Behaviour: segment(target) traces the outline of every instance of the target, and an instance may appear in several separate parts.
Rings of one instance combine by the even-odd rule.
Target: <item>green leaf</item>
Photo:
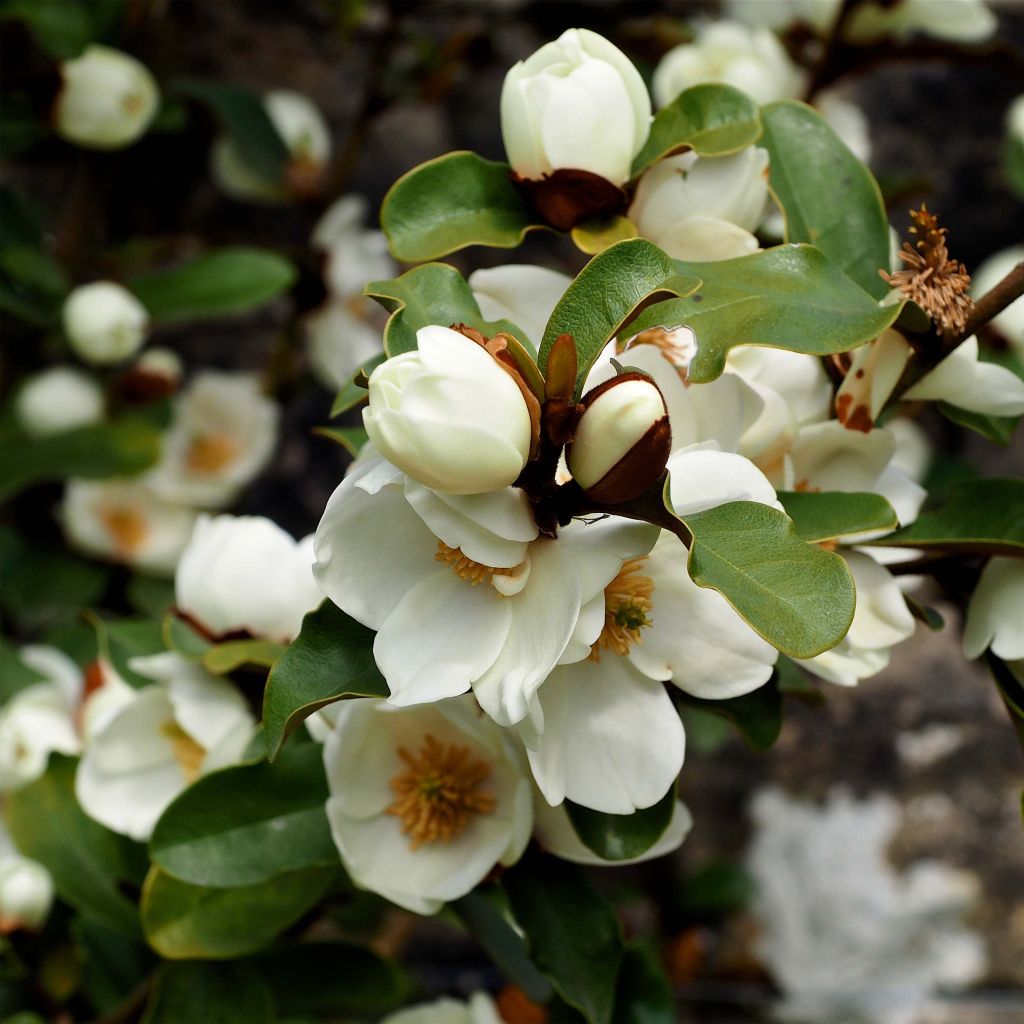
[[[76,959],[81,962],[83,992],[103,1019],[109,1018],[126,1000],[126,996],[145,983],[153,968],[155,957],[142,943],[109,930],[82,916],[78,916],[71,923],[71,932],[75,940]]]
[[[786,220],[786,241],[811,243],[823,251],[857,284],[875,298],[886,296],[890,286],[879,276],[879,269],[889,270],[890,250],[889,226],[881,193],[870,171],[847,148],[820,114],[804,104],[788,99],[762,107],[764,134],[761,144],[770,155],[770,187],[782,207]]]
[[[126,417],[115,421],[95,424],[43,437],[33,438],[13,430],[5,430],[0,441],[4,454],[0,464],[0,498],[7,498],[26,487],[42,481],[64,479],[71,476],[98,479],[116,476],[134,476],[151,467],[160,457],[161,436],[157,430],[139,417]]]
[[[717,590],[761,637],[787,655],[802,659],[811,658],[835,646],[845,636],[854,615],[855,591],[851,573],[842,557],[800,539],[790,518],[776,509],[752,501],[732,502],[681,518],[693,535],[688,564],[690,575],[696,584]]]
[[[889,502],[883,496],[873,493],[779,491],[778,497],[789,517],[793,520],[798,536],[808,543],[897,528],[899,524],[896,514]]]
[[[383,352],[366,362],[354,373],[352,377],[336,394],[330,413],[332,419],[364,402],[368,399],[367,380],[375,368],[385,361],[387,355]]]
[[[207,671],[215,675],[225,675],[243,666],[249,665],[270,669],[285,650],[285,645],[271,640],[254,638],[221,643],[211,646],[201,657],[201,664]]]
[[[139,936],[139,927],[135,905],[120,889],[121,881],[133,882],[140,877],[141,847],[110,831],[88,817],[78,804],[73,790],[77,759],[52,754],[47,771],[42,777],[7,794],[7,822],[14,841],[22,854],[43,864],[51,873],[59,896],[85,916],[114,931],[132,937]]]
[[[609,340],[616,335],[640,305],[659,292],[679,296],[693,293],[702,286],[699,278],[681,274],[673,260],[651,242],[637,238],[615,243],[588,262],[556,306],[546,326],[537,364],[545,366],[552,346],[561,334],[570,333],[574,339],[578,356],[577,394],[581,389],[589,370]]]
[[[149,1000],[141,1019],[141,1024],[271,1024],[277,1019],[273,999],[259,969],[247,962],[208,963],[199,961],[163,962],[157,971]]]
[[[228,888],[265,883],[285,872],[338,863],[338,854],[331,837],[325,810],[328,794],[320,744],[305,744],[286,747],[273,765],[265,763],[229,767],[201,777],[170,804],[156,825],[149,845],[151,860],[166,873],[194,885]]]
[[[1024,479],[977,479],[962,480],[951,486],[939,507],[922,512],[915,522],[886,537],[872,541],[872,545],[917,547],[932,549],[1024,557]]]
[[[172,609],[166,613],[163,619],[161,632],[164,645],[188,660],[195,661],[201,659],[214,645],[197,631],[191,624],[183,619]]]
[[[550,983],[529,958],[524,939],[513,926],[506,896],[500,887],[494,885],[479,887],[450,905],[470,933],[508,980],[519,987],[533,1003],[546,1003],[553,991]]]
[[[606,220],[594,221],[586,221],[572,228],[570,233],[573,243],[583,252],[590,255],[599,254],[616,242],[638,237],[637,227],[625,216],[615,216]]]
[[[153,867],[143,887],[140,915],[147,942],[165,959],[227,959],[258,951],[301,917],[325,896],[338,876],[338,868],[313,868],[276,876],[273,885],[264,884],[224,888],[194,886],[178,880]]]
[[[682,691],[673,693],[674,699],[684,707],[711,714],[732,724],[749,747],[756,752],[766,752],[777,740],[782,728],[782,701],[776,676],[772,680],[750,693],[739,697],[723,700],[714,700],[698,698]]]
[[[388,697],[389,689],[373,658],[373,632],[347,615],[328,600],[305,616],[300,634],[290,645],[271,671],[264,696],[263,715],[270,759],[276,757],[286,737],[304,719],[322,706],[344,698],[365,696]]]
[[[226,247],[210,251],[182,265],[136,277],[128,282],[128,287],[144,305],[153,319],[162,322],[214,317],[245,312],[263,305],[290,289],[297,276],[294,266],[282,256],[268,250],[246,247]]]
[[[31,245],[5,245],[0,251],[0,267],[11,278],[22,286],[35,290],[47,299],[57,302],[63,299],[69,288],[69,282],[63,269],[55,259],[42,249]]]
[[[676,797],[674,785],[664,797],[651,807],[624,815],[603,813],[566,801],[565,805],[569,819],[578,837],[585,846],[604,860],[613,861],[633,859],[645,853],[662,837],[672,818]]]
[[[617,986],[614,1019],[618,1024],[674,1024],[676,1017],[676,1004],[673,989],[656,953],[647,946],[638,944],[627,949],[621,966]]]
[[[29,28],[37,45],[53,59],[61,61],[77,57],[94,38],[94,27],[86,5],[73,0],[6,0],[0,11],[0,20],[12,19],[21,21]]]
[[[487,245],[500,248],[514,248],[520,244],[528,231],[541,226],[511,180],[508,164],[486,160],[472,152],[460,151],[447,154],[417,166],[397,180],[385,197],[381,210],[381,224],[395,258],[403,262],[420,262],[434,259],[471,245]]]
[[[453,266],[440,263],[430,263],[412,269],[394,280],[374,282],[366,286],[365,294],[375,299],[392,314],[385,329],[384,347],[388,357],[416,350],[416,330],[429,325],[451,326],[461,322],[490,336],[503,332],[516,338],[530,351],[530,345],[520,328],[504,320],[492,322],[485,320],[467,282]]]
[[[899,304],[882,309],[834,263],[814,246],[785,245],[734,259],[707,263],[676,262],[677,271],[702,279],[703,284],[686,297],[662,302],[645,309],[628,328],[629,336],[654,327],[690,327],[696,334],[697,350],[689,366],[689,380],[699,384],[715,379],[723,372],[729,350],[740,345],[758,345],[824,356],[847,351],[879,336],[899,314]]]
[[[691,149],[702,156],[723,156],[738,152],[757,141],[762,133],[758,106],[748,95],[726,84],[704,83],[685,90],[670,104],[659,111],[655,116],[646,142],[633,161],[631,176],[635,178],[656,162],[671,154]]]
[[[313,433],[342,446],[352,458],[356,458],[361,450],[368,440],[368,434],[363,426],[348,426],[346,427],[326,427],[314,428]]]
[[[526,857],[504,875],[502,882],[515,918],[525,935],[530,957],[551,980],[556,990],[565,1001],[583,1012],[590,1024],[612,1024],[616,983],[624,952],[619,923],[612,907],[593,887],[578,865],[534,854]]]
[[[1021,420],[1022,416],[1008,417],[995,416],[966,410],[945,402],[938,402],[938,409],[950,421],[973,431],[995,443],[1004,446],[1008,444]]]
[[[139,688],[151,685],[154,680],[135,671],[129,666],[129,661],[135,657],[159,654],[165,651],[163,632],[159,622],[147,619],[117,619],[105,618],[90,612],[87,617],[95,628],[100,653],[113,667],[126,683],[134,687]]]
[[[705,919],[722,917],[742,911],[750,903],[756,892],[754,880],[742,866],[734,862],[722,860],[711,860],[703,863],[687,875],[675,904],[675,909],[688,917]]]
[[[174,605],[175,601],[174,582],[170,580],[148,576],[140,573],[132,574],[126,588],[126,598],[133,609],[141,615],[162,620]]]
[[[1022,749],[1024,749],[1024,684],[1006,662],[990,651],[986,652],[985,659],[1008,713]]]
[[[24,663],[21,659],[17,648],[6,637],[0,636],[0,706],[4,705],[20,691],[45,680],[44,676]]]
[[[246,166],[271,184],[281,182],[290,157],[289,150],[274,125],[260,96],[238,85],[187,80],[179,80],[171,86],[174,93],[200,101],[209,107],[217,116],[233,142]]]

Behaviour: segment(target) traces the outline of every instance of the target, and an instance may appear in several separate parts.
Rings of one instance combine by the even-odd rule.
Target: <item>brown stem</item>
[[[836,72],[836,66],[840,63],[843,46],[842,35],[854,10],[863,0],[844,0],[834,19],[828,35],[825,41],[822,56],[815,67],[803,97],[806,102],[810,103],[814,96],[825,83],[832,80]]]

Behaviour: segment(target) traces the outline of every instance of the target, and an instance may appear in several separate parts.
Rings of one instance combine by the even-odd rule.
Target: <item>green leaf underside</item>
[[[245,312],[263,305],[288,290],[296,280],[296,270],[288,260],[271,251],[248,247],[228,247],[208,252],[182,265],[136,277],[127,284],[155,321],[172,321],[205,318]]]
[[[674,992],[656,952],[646,946],[635,945],[627,949],[619,974],[617,987],[614,1020],[636,1024],[673,1024],[676,1020],[676,1002]]]
[[[271,640],[252,638],[215,644],[205,651],[200,660],[203,667],[209,672],[215,675],[224,675],[246,665],[268,668],[272,666],[285,650],[285,645]]]
[[[806,542],[817,542],[883,530],[893,530],[899,526],[897,515],[886,498],[878,494],[854,492],[809,492],[779,491],[778,498],[788,515],[794,522],[798,536]]]
[[[718,590],[757,633],[783,653],[799,659],[811,658],[835,646],[846,634],[853,617],[856,590],[849,570],[842,557],[800,539],[790,518],[771,506],[738,500],[696,514],[680,517],[694,536],[688,561],[690,575],[696,584]]]
[[[338,863],[338,858],[324,810],[328,795],[321,750],[317,743],[286,747],[276,762],[229,767],[202,777],[177,797],[162,814],[150,842],[150,857],[163,872],[194,885],[230,888],[265,883],[286,872]]]
[[[530,957],[551,981],[559,995],[568,1003],[582,1011],[591,1024],[612,1024],[617,979],[624,954],[619,922],[612,907],[593,887],[580,867],[554,858],[529,855],[503,875],[502,883],[515,918],[525,934]]]
[[[368,391],[366,387],[356,383],[356,379],[368,378],[376,367],[383,363],[388,356],[383,352],[363,364],[346,384],[341,387],[335,396],[330,413],[332,419],[364,402],[368,397]]]
[[[1024,480],[979,478],[957,482],[950,487],[940,507],[921,513],[913,523],[884,538],[873,540],[871,544],[942,549],[1024,557]]]
[[[471,245],[486,245],[499,248],[514,248],[520,244],[528,231],[541,226],[511,180],[509,164],[487,160],[470,151],[458,151],[444,155],[420,165],[399,178],[386,195],[381,208],[381,225],[396,259],[405,262],[420,262],[435,259]]]
[[[761,112],[764,133],[761,143],[770,155],[770,187],[783,208],[786,221],[786,241],[812,243],[828,255],[849,277],[875,298],[886,296],[890,286],[879,276],[879,269],[889,269],[890,251],[889,226],[882,195],[870,171],[846,147],[821,115],[805,104],[788,100],[766,105]]]
[[[680,270],[675,262],[650,241],[637,238],[615,243],[588,262],[557,304],[546,327],[538,358],[538,365],[544,367],[553,344],[562,333],[570,333],[574,339],[578,356],[577,395],[581,389],[589,370],[609,340],[616,335],[638,307],[654,294],[690,295],[701,287],[700,279]]]
[[[74,794],[74,779],[78,759],[51,754],[48,770],[43,776],[7,794],[7,824],[21,854],[43,864],[53,877],[57,894],[84,916],[120,934],[139,937],[139,924],[134,903],[121,891],[119,882],[139,878],[141,863],[145,859],[140,848],[91,819],[80,807]]]
[[[642,855],[661,839],[671,820],[675,804],[675,787],[673,786],[658,802],[648,808],[624,815],[603,813],[566,801],[565,805],[569,819],[577,836],[586,847],[604,860],[615,861],[632,859]]]
[[[723,371],[729,350],[740,345],[755,345],[825,356],[853,349],[878,336],[899,315],[899,305],[882,308],[821,251],[809,245],[784,245],[734,259],[707,263],[674,262],[679,272],[702,279],[701,287],[685,297],[654,304],[640,314],[624,334],[631,336],[651,328],[689,326],[696,334],[697,348],[689,367],[689,380],[697,384],[715,380]]]
[[[532,347],[521,330],[507,321],[487,321],[480,311],[468,283],[454,267],[441,263],[430,263],[412,269],[394,280],[373,282],[365,287],[365,294],[376,300],[392,314],[385,329],[384,347],[388,357],[417,350],[416,330],[429,325],[451,326],[463,322],[489,336],[499,333],[511,334],[532,354]]]
[[[249,962],[220,962],[185,961],[161,963],[156,974],[149,1000],[141,1019],[141,1024],[196,1024],[201,1020],[207,1024],[270,1024],[277,1019],[274,1000],[258,969]]]
[[[162,626],[162,638],[167,648],[174,651],[188,660],[195,661],[200,659],[214,647],[212,643],[198,632],[195,628],[172,611],[164,615]]]
[[[108,661],[125,682],[138,689],[152,684],[152,679],[135,671],[129,664],[130,659],[163,653],[165,649],[163,630],[160,623],[149,619],[106,619],[91,611],[86,616],[95,628],[100,653]]]
[[[342,446],[352,458],[356,458],[361,450],[368,440],[368,435],[364,427],[358,426],[350,426],[346,427],[326,427],[314,428],[313,433],[317,436],[322,437]]]
[[[1008,444],[1023,417],[1001,417],[974,412],[957,407],[945,402],[938,402],[938,407],[941,413],[952,422],[978,433],[994,443],[1004,446]]]
[[[373,658],[373,632],[344,613],[327,599],[318,609],[306,615],[299,635],[288,647],[271,671],[264,697],[263,714],[269,755],[273,760],[287,736],[301,721],[322,706],[344,698],[365,696],[388,697],[389,689]]]
[[[264,884],[224,888],[194,886],[178,880],[154,867],[148,875],[143,889],[140,916],[146,939],[155,951],[167,959],[228,959],[259,951],[315,905],[327,892],[337,878],[338,868],[312,868],[276,876],[273,885]]]
[[[630,176],[634,178],[660,159],[685,148],[704,156],[722,156],[735,153],[757,141],[762,133],[758,106],[748,95],[726,84],[704,83],[686,90],[655,115],[646,143],[634,159]]]

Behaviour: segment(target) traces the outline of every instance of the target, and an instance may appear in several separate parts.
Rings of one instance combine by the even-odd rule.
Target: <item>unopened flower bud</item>
[[[608,504],[617,504],[637,496],[657,480],[663,472],[671,449],[671,434],[667,411],[661,392],[651,380],[637,373],[626,372],[593,389],[583,400],[584,411],[577,427],[574,440],[567,450],[568,466],[576,482],[594,500]]]
[[[417,332],[418,349],[387,360],[374,370],[369,380],[369,403],[362,417],[370,440],[382,455],[414,479],[433,490],[455,494],[492,492],[512,484],[525,466],[533,445],[534,425],[526,398],[512,373],[480,343],[457,331],[443,326],[427,326]]]
[[[104,411],[104,399],[101,387],[86,373],[73,367],[57,367],[37,373],[25,383],[16,400],[18,421],[25,432],[35,437],[47,436],[91,424],[101,419]]]
[[[115,149],[129,145],[143,134],[156,112],[159,100],[157,85],[148,69],[132,56],[105,46],[91,45],[77,58],[61,65],[62,89],[58,96],[54,113],[56,131],[63,138],[80,146],[95,149]]]
[[[20,929],[36,930],[42,925],[48,914],[54,898],[54,887],[52,877],[43,865],[13,852],[0,859],[0,932],[7,933]]]
[[[101,281],[75,288],[64,303],[63,320],[65,332],[76,354],[86,362],[96,365],[110,364],[122,361],[134,355],[144,343],[148,326],[148,312],[134,295],[122,286],[113,282]]]
[[[119,396],[130,404],[143,405],[173,395],[179,388],[184,373],[181,358],[169,348],[152,348],[142,353],[139,357],[123,374],[118,385]]]

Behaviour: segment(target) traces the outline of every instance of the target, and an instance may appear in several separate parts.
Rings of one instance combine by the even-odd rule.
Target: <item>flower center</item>
[[[684,384],[689,384],[689,366],[696,353],[696,338],[693,331],[686,327],[669,328],[663,327],[653,327],[631,338],[626,344],[625,349],[631,348],[639,344],[649,344],[659,349],[671,364],[675,367],[680,378]]]
[[[516,576],[521,567],[497,568],[484,565],[473,560],[464,555],[459,547],[451,547],[439,540],[435,556],[435,560],[449,567],[461,579],[465,580],[474,586],[489,580],[494,576]]]
[[[218,472],[237,457],[237,446],[233,438],[225,434],[214,433],[195,437],[191,441],[186,452],[185,459],[188,470],[201,474],[212,474]]]
[[[137,551],[147,536],[149,529],[146,517],[137,509],[129,506],[105,505],[99,509],[99,518],[112,539],[117,553],[125,558]]]
[[[618,574],[605,589],[605,622],[601,633],[592,649],[590,659],[599,662],[601,649],[609,649],[620,655],[626,655],[633,643],[642,643],[641,630],[652,625],[649,615],[652,609],[653,582],[649,577],[638,575],[646,560],[646,556],[627,560]]]
[[[387,808],[387,813],[398,817],[414,851],[426,843],[452,841],[463,833],[475,815],[492,813],[496,805],[496,797],[478,789],[490,774],[491,768],[485,761],[472,758],[469,746],[445,745],[427,733],[418,754],[414,755],[400,746],[398,753],[406,768],[389,781],[397,799]]]
[[[186,780],[189,784],[199,777],[205,750],[173,720],[167,720],[160,727],[160,733],[169,740],[174,758]]]

